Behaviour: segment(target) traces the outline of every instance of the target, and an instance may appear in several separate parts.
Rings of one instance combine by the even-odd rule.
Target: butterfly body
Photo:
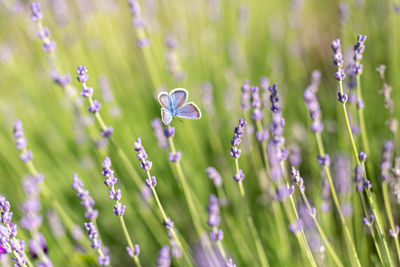
[[[169,125],[175,116],[182,118],[191,119],[201,119],[201,114],[200,110],[197,105],[191,102],[186,103],[188,97],[188,93],[186,89],[180,88],[176,88],[169,93],[163,92],[159,94],[158,99],[162,107],[161,110],[162,121],[167,125]]]

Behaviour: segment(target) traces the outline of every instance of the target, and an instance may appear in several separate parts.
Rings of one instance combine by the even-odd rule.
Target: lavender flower
[[[65,236],[65,229],[61,222],[60,218],[54,210],[49,210],[46,215],[47,215],[48,224],[50,225],[51,231],[53,235],[55,238],[59,238],[63,236]]]
[[[390,139],[389,141],[385,141],[385,142],[382,149],[382,158],[380,166],[380,175],[383,182],[391,180],[392,176],[393,156],[394,148],[394,144]]]
[[[318,89],[320,73],[317,69],[316,71],[313,71],[313,74],[311,79],[311,83],[306,89],[304,92],[304,100],[308,109],[310,118],[312,119],[311,130],[311,131],[315,133],[319,133],[323,131],[323,125],[321,121],[321,116],[322,116],[318,99],[317,98],[316,93]]]
[[[160,119],[158,118],[156,118],[151,121],[152,128],[153,126],[154,136],[156,137],[158,144],[161,149],[165,149],[168,148],[168,141],[164,134],[164,128],[162,127],[162,123]]]
[[[77,69],[77,75],[78,73],[77,79],[79,82],[83,84],[81,95],[82,96],[88,99],[90,106],[88,107],[88,111],[93,112],[91,113],[97,114],[96,117],[101,127],[100,132],[102,137],[109,138],[110,138],[113,132],[113,128],[110,126],[105,125],[105,124],[103,120],[99,114],[99,111],[101,107],[101,104],[95,99],[93,99],[93,88],[87,87],[86,83],[89,77],[87,67],[83,65],[79,65]]]
[[[23,186],[26,197],[25,201],[22,203],[21,208],[24,214],[20,221],[21,228],[28,230],[32,232],[36,232],[42,224],[42,217],[40,214],[41,205],[40,200],[40,185],[43,181],[44,175],[40,174],[36,177],[32,176],[28,176],[23,179]]]
[[[210,195],[209,198],[209,203],[207,207],[207,211],[208,219],[207,223],[212,229],[210,232],[210,236],[212,240],[217,241],[221,241],[223,237],[223,233],[221,229],[218,229],[219,224],[221,219],[220,220],[219,211],[220,213],[219,199],[214,195]]]
[[[136,43],[139,48],[143,48],[148,45],[149,45],[150,41],[146,36],[144,30],[145,26],[145,22],[144,19],[141,14],[140,3],[136,0],[129,0],[129,5],[131,13],[133,16],[132,23],[135,28],[137,32],[137,39]]]
[[[111,200],[115,200],[116,204],[115,203],[113,211],[116,216],[123,216],[125,212],[126,206],[120,203],[121,195],[120,189],[115,190],[115,185],[118,179],[114,176],[114,172],[111,168],[111,161],[109,157],[106,157],[104,161],[103,162],[103,168],[102,175],[106,177],[106,179],[104,182],[105,185],[110,188],[109,193],[109,197]]]
[[[11,222],[13,214],[10,209],[11,209],[11,205],[6,198],[0,195],[0,245],[3,252],[4,250],[7,254],[14,253],[15,257],[11,258],[15,263],[15,267],[20,267],[25,266],[26,262],[26,256],[24,251],[25,249],[25,242],[16,238],[17,232],[17,225]]]
[[[82,181],[78,178],[77,174],[73,173],[73,180],[72,187],[76,192],[77,197],[81,200],[81,204],[85,209],[85,218],[89,219],[91,221],[95,221],[98,215],[98,210],[94,209],[93,209],[95,202],[91,196],[90,197],[89,191],[85,190]]]
[[[171,266],[170,248],[168,245],[165,245],[160,249],[159,254],[157,260],[157,267],[167,267]]]
[[[20,158],[22,161],[26,163],[32,160],[33,156],[33,155],[31,151],[26,149],[27,145],[27,141],[24,137],[24,131],[22,123],[18,118],[14,125],[13,130],[15,141],[15,142],[17,149],[21,151]]]
[[[34,22],[39,22],[43,17],[43,15],[41,11],[40,3],[32,3],[31,6],[31,13],[32,11],[31,17]]]
[[[110,259],[108,255],[108,250],[105,246],[103,250],[102,250],[101,246],[101,242],[98,238],[98,232],[96,226],[93,222],[87,222],[89,223],[84,223],[84,226],[91,241],[91,247],[96,250],[99,255],[98,260],[100,266],[106,266],[110,264]]]
[[[141,138],[137,138],[136,142],[134,142],[134,149],[137,153],[137,157],[138,159],[141,163],[141,168],[147,171],[150,171],[152,164],[152,162],[147,160],[147,154],[141,142]]]
[[[245,80],[241,87],[241,93],[242,91],[241,98],[241,103],[240,105],[242,110],[246,111],[247,110],[250,108],[249,100],[250,96],[250,82],[247,80]]]
[[[238,148],[241,142],[241,136],[243,135],[245,127],[246,127],[247,124],[248,123],[241,118],[239,120],[238,126],[236,127],[235,128],[233,137],[231,141],[231,150],[230,155],[234,158],[238,159],[240,156],[241,152],[242,151]]]
[[[216,187],[218,187],[222,185],[222,178],[218,171],[213,167],[208,167],[206,170],[206,172],[208,176],[213,182]]]
[[[360,193],[361,192],[363,191],[365,182],[365,178],[363,174],[363,170],[361,165],[357,165],[355,168],[354,173],[355,173],[354,178],[354,182],[356,187],[356,191]]]
[[[344,80],[345,76],[343,68],[343,63],[344,63],[342,54],[341,49],[340,39],[336,39],[331,43],[331,47],[333,52],[333,63],[338,69],[338,70],[335,74],[336,79],[339,81],[340,81]]]

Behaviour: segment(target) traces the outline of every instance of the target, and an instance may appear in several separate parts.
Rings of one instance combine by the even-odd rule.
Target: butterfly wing
[[[162,120],[165,125],[169,125],[171,122],[173,117],[169,110],[164,108],[161,108],[161,114]]]
[[[201,112],[199,108],[198,108],[196,104],[190,102],[180,107],[176,110],[176,116],[183,118],[190,119],[200,119],[201,117]]]
[[[188,97],[188,93],[186,89],[182,88],[175,88],[177,89],[173,89],[170,93],[170,96],[173,104],[176,109],[182,106],[186,103]]]
[[[170,106],[171,102],[171,98],[169,94],[165,92],[161,92],[158,96],[158,99],[162,107],[166,109],[169,109],[171,105]]]

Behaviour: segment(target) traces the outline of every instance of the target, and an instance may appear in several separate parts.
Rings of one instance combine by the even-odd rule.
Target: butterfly
[[[164,124],[169,125],[175,116],[182,118],[191,119],[201,119],[201,114],[200,110],[197,105],[191,102],[186,103],[188,97],[188,93],[186,89],[181,88],[177,88],[172,90],[169,94],[165,92],[161,92],[158,96],[158,99],[162,107],[161,110],[161,114],[162,120]]]

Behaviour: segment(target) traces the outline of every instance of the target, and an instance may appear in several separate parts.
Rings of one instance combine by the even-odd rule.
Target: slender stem
[[[317,266],[315,260],[308,244],[306,236],[303,228],[301,228],[300,232],[295,234],[296,237],[312,266]],[[290,221],[299,220],[296,204],[294,200],[293,195],[290,194],[289,197],[290,207],[288,207],[287,201],[284,201],[285,208]],[[289,181],[285,166],[285,162],[281,160],[280,164],[281,170],[284,177],[285,182],[283,184],[288,190],[289,188]],[[291,209],[293,213],[290,213],[290,209]],[[282,183],[277,186],[282,186]],[[280,151],[278,151],[278,154],[280,154]]]
[[[127,230],[125,222],[123,216],[119,216],[120,221],[124,234],[125,237],[132,252],[133,251],[134,251],[134,246],[130,237],[129,234],[128,230]],[[135,263],[137,265],[135,266],[141,267],[141,264],[138,255],[137,256],[134,252],[133,259]]]
[[[182,244],[182,243],[176,233],[176,229],[173,228],[175,227],[171,227],[170,232],[172,236],[173,240],[174,239],[181,250],[183,254],[184,257],[189,265],[189,266],[193,266],[193,260],[187,255],[191,255],[187,253]],[[159,209],[162,216],[163,221],[166,222],[168,221],[168,218],[159,198],[154,186],[151,186],[151,190],[157,205]],[[150,171],[147,170],[147,173],[148,179],[152,180],[151,179]]]
[[[332,197],[334,203],[337,210],[339,214],[340,219],[344,229],[347,242],[352,251],[352,255],[356,261],[356,266],[361,266],[356,249],[355,248],[348,226],[340,205],[334,185],[332,179],[331,173],[329,167],[325,165],[323,168],[329,184]],[[325,157],[325,153],[321,135],[320,133],[315,134],[320,155]]]
[[[324,243],[332,257],[338,266],[343,267],[344,267],[343,263],[340,260],[338,256],[330,243],[327,238],[324,231],[320,225],[316,217],[316,214],[313,213],[313,210],[305,194],[304,190],[300,190],[301,194],[302,197],[307,207],[320,235]]]
[[[381,250],[377,241],[374,228],[372,224],[368,224],[369,229],[374,242],[375,248],[378,254],[378,256],[382,264],[384,264],[382,255]],[[368,213],[367,206],[365,202],[364,195],[361,193],[363,192],[359,192],[360,199],[365,216],[368,218],[369,214]]]
[[[388,191],[388,182],[386,181],[385,180],[382,184],[382,189],[383,193],[384,203],[388,219],[389,219],[390,226],[393,231],[395,231],[395,226],[392,211],[389,198]],[[397,234],[392,237],[395,239],[396,249],[397,254],[399,262],[400,264],[400,247],[398,237],[398,235]]]
[[[376,224],[379,238],[380,238],[384,246],[390,265],[393,265],[393,263],[386,240],[384,232],[382,227],[380,215],[377,211],[375,207],[375,203],[373,199],[371,194],[370,189],[366,189],[367,199],[369,203],[371,209],[376,219]],[[367,173],[366,175],[364,164],[361,164],[361,163],[358,157],[358,152],[354,139],[351,129],[348,117],[345,103],[342,103],[343,113],[345,120],[347,130],[351,143],[354,157],[358,165],[362,165],[363,167],[363,174],[364,172],[366,179],[367,177]],[[339,86],[341,94],[343,95],[344,93],[342,81],[339,81]],[[353,250],[356,254],[356,251],[354,245],[353,246]],[[358,256],[357,259],[358,261]]]
[[[205,231],[203,228],[198,212],[196,212],[196,209],[189,185],[188,185],[186,180],[181,166],[179,161],[177,161],[172,164],[175,166],[176,173],[187,203],[190,215],[197,234],[200,240],[201,240],[201,244],[205,252],[205,254],[209,263],[212,264],[213,261],[216,262],[216,257],[213,250],[212,251],[211,245],[208,238],[203,238],[203,234]],[[173,137],[169,136],[168,139],[169,145],[173,154],[176,154],[176,149],[173,141]],[[212,259],[208,258],[210,253]]]
[[[255,224],[251,215],[251,212],[249,207],[246,201],[245,191],[242,182],[243,181],[239,181],[238,184],[241,196],[246,208],[246,221],[248,225],[250,231],[255,243],[255,245],[257,252],[261,265],[265,267],[269,266],[268,260],[263,247],[256,228]],[[239,169],[240,171],[238,158],[235,158],[235,165],[236,173],[239,177]]]

